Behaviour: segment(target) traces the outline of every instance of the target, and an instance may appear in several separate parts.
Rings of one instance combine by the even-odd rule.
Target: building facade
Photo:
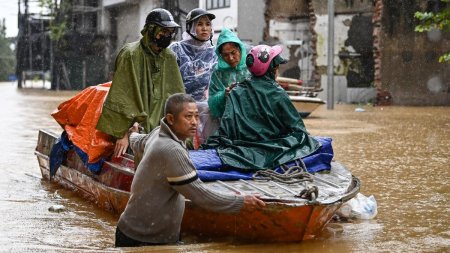
[[[55,9],[54,23],[65,23],[64,35],[59,41],[49,41],[48,36],[40,42],[31,41],[34,24],[41,24],[42,31],[34,29],[44,35],[52,28],[44,21],[35,22],[28,14],[19,15],[22,20],[17,43],[18,77],[25,71],[32,71],[38,68],[44,72],[50,68],[52,75],[52,88],[77,89],[110,80],[116,54],[125,43],[138,40],[147,15],[153,8],[160,7],[168,9],[182,26],[177,39],[185,29],[185,17],[188,11],[199,6],[217,15],[213,25],[216,41],[222,27],[226,27],[236,32],[241,39],[250,46],[262,43],[272,45],[279,44],[284,47],[283,56],[290,61],[280,68],[281,76],[302,79],[305,85],[326,89],[319,96],[325,100],[327,84],[328,0],[304,0],[300,1],[284,0],[271,1],[267,0],[166,0],[61,0],[59,8]],[[435,0],[420,1],[380,0],[364,0],[358,1],[336,0],[334,15],[334,102],[357,103],[373,102],[379,104],[414,105],[450,105],[450,65],[438,63],[438,57],[450,49],[450,33],[434,30],[427,33],[415,33],[414,28],[418,22],[414,18],[415,11],[437,11],[450,8],[450,4]],[[63,3],[70,4],[70,8],[63,8]]]

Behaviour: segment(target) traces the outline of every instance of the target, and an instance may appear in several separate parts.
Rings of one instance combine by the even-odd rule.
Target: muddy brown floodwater
[[[361,192],[367,196],[374,195],[378,204],[378,215],[374,220],[330,223],[317,239],[300,243],[280,244],[241,244],[227,241],[201,242],[186,240],[184,245],[148,247],[129,250],[136,252],[314,252],[450,252],[450,207],[449,203],[450,187],[450,107],[380,107],[349,105],[336,105],[334,110],[327,110],[324,105],[304,120],[310,134],[332,137],[335,158],[347,166],[362,182]],[[18,90],[14,83],[0,83],[0,141],[0,167],[2,175],[0,179],[0,252],[99,252],[120,251],[113,247],[117,217],[98,209],[95,205],[80,198],[76,194],[42,179],[36,157],[33,152],[36,145],[38,129],[44,128],[59,132],[60,128],[49,114],[62,102],[73,96],[76,92],[55,92],[35,87]],[[61,212],[51,212],[47,209],[54,205],[63,205],[66,209]],[[356,107],[364,108],[364,112],[355,111]]]

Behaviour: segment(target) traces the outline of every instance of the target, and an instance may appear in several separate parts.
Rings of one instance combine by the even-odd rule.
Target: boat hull
[[[100,207],[100,208],[113,213],[118,214],[122,213],[129,199],[129,192],[107,186],[96,180],[94,178],[79,171],[63,165],[59,168],[55,176],[50,180],[49,160],[47,155],[37,154],[37,156],[41,172],[43,178],[57,183],[65,188],[76,191],[82,197],[93,202]]]
[[[324,204],[304,201],[298,202],[268,201],[265,208],[248,211],[243,211],[237,214],[218,213],[209,211],[199,207],[187,199],[185,212],[182,224],[182,232],[189,234],[210,238],[214,237],[227,238],[240,241],[265,242],[296,242],[314,238],[331,219],[334,214],[343,202],[351,198],[359,192],[359,180],[353,177],[352,185],[342,198],[332,203]],[[81,161],[74,152],[69,152],[67,160],[61,165],[56,174],[51,180],[69,189],[74,190],[83,197],[97,204],[100,208],[116,214],[122,213],[126,206],[129,196],[129,187],[131,183],[133,171],[123,166],[116,166],[111,163],[106,163],[106,168],[98,175],[93,175],[84,167],[75,169],[80,166]],[[56,138],[54,134],[40,130],[36,154],[42,175],[44,179],[50,180],[49,160],[48,155]],[[120,161],[121,165],[126,164],[126,160]],[[123,180],[127,183],[117,183]]]
[[[301,116],[302,118],[306,118],[308,116],[321,105],[325,104],[325,102],[319,98],[302,96],[289,96],[291,101]]]
[[[249,211],[244,211],[238,214],[230,214],[210,212],[196,206],[187,202],[185,214],[182,225],[182,230],[198,236],[204,236],[222,238],[230,237],[236,240],[256,242],[297,242],[314,238],[331,219],[334,214],[340,206],[340,204],[326,205],[287,205],[284,203],[267,203],[266,208]]]

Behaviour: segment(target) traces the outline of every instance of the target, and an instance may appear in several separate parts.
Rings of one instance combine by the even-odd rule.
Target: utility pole
[[[46,41],[45,39],[44,22],[42,18],[41,19],[41,34],[40,32],[41,40],[41,56],[42,54],[41,61],[41,72],[42,70],[41,76],[43,83],[43,88],[45,88],[45,51],[46,47],[44,46]]]
[[[30,18],[31,16],[28,12],[28,0],[25,0],[25,13],[27,24],[27,38],[28,48],[29,66],[29,70],[31,74],[33,70],[33,68],[32,63],[33,65],[32,56],[33,58],[32,51],[31,32],[31,22]]]
[[[334,57],[334,13],[335,11],[334,0],[328,0],[328,53],[327,58],[328,62],[327,69],[327,109],[331,110],[334,109],[334,61],[333,63]]]
[[[20,53],[22,49],[19,46],[19,40],[17,40],[16,47],[16,66],[17,84],[19,89],[23,88],[22,87],[23,77],[23,66],[22,62],[18,56],[19,56],[22,54]],[[18,24],[19,32],[23,27],[22,21],[23,19],[21,11],[21,1],[19,0],[18,3]]]

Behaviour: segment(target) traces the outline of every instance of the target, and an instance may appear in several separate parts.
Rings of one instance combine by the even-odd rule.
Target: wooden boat
[[[302,118],[306,118],[316,109],[321,105],[326,102],[316,96],[323,90],[314,86],[310,86],[304,85],[302,80],[284,77],[277,77],[276,81],[283,84],[286,91],[289,95],[291,101],[299,113]]]
[[[307,117],[316,109],[321,105],[326,103],[325,102],[325,101],[317,97],[310,97],[302,95],[289,95],[290,99],[294,106],[297,110],[302,118],[306,118]]]
[[[216,213],[200,208],[187,199],[184,218],[182,224],[182,232],[187,234],[203,236],[209,238],[220,237],[242,241],[263,242],[296,242],[313,238],[318,234],[331,219],[342,203],[352,198],[359,192],[360,182],[343,165],[333,161],[331,170],[323,173],[317,173],[313,175],[314,181],[307,184],[313,184],[318,187],[318,197],[312,201],[296,197],[306,187],[306,183],[287,184],[278,182],[270,181],[251,180],[206,182],[205,184],[212,189],[237,194],[259,194],[266,203],[265,208],[233,214]],[[100,173],[96,176],[88,170],[74,151],[69,151],[66,159],[60,167],[55,176],[50,179],[49,166],[49,154],[58,135],[44,130],[40,130],[35,153],[37,157],[43,178],[49,180],[53,180],[64,187],[75,190],[84,197],[96,203],[99,207],[114,213],[119,214],[123,211],[128,201],[130,188],[134,173],[134,163],[132,157],[128,155],[114,160],[105,162]]]

